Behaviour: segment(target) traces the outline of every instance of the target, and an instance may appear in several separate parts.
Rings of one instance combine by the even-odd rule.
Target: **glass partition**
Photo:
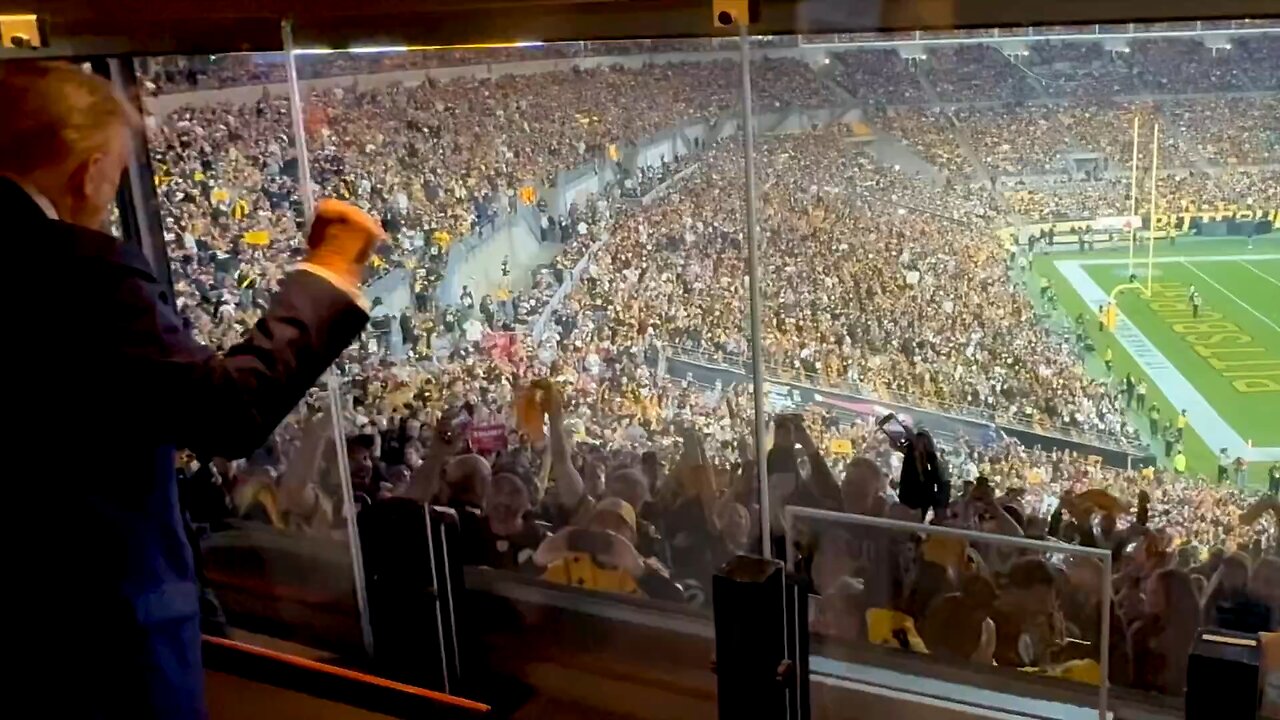
[[[988,708],[1000,704],[999,695],[1011,696],[1007,708],[1012,709],[1018,696],[1040,705],[1064,704],[1053,717],[1089,716],[1069,706],[1092,707],[1099,718],[1106,718],[1109,683],[1128,683],[1130,659],[1125,635],[1112,638],[1112,570],[1110,552],[1006,534],[1017,528],[1016,510],[986,489],[972,492],[943,511],[947,525],[922,524],[922,512],[890,500],[883,517],[829,512],[799,507],[787,507],[788,564],[809,592],[811,665],[815,684],[824,683],[823,676],[858,680],[868,665],[880,668],[877,685],[889,690],[895,681],[917,695]],[[1085,686],[1088,690],[1058,699],[1041,683],[1022,680],[1052,678]],[[849,475],[855,490],[884,481],[872,467],[855,464]],[[825,717],[842,717],[835,708],[826,707]],[[815,688],[819,703],[826,693]]]
[[[1277,100],[1272,80],[1257,75],[1280,44],[1274,29],[1254,28],[1231,39],[1196,32],[1193,25],[1038,30],[1013,37],[1006,31],[808,39],[796,49],[753,47],[754,161],[760,191],[766,398],[785,400],[798,417],[770,417],[768,495],[795,495],[790,506],[882,516],[904,496],[904,455],[893,446],[924,431],[952,485],[947,505],[967,499],[979,481],[992,488],[1004,515],[1022,536],[1062,541],[1059,550],[1038,550],[1064,600],[1055,617],[1075,614],[1079,634],[1062,633],[1052,654],[1034,658],[1041,674],[1075,672],[1071,659],[1101,663],[1136,641],[1130,660],[1108,667],[1121,703],[1173,708],[1182,692],[1189,639],[1197,627],[1239,619],[1206,589],[1215,578],[1237,577],[1237,605],[1275,596],[1253,577],[1272,583],[1277,530],[1266,494],[1280,474],[1273,423],[1262,420],[1274,391],[1271,345],[1276,317],[1250,288],[1276,281],[1275,139],[1261,121]],[[1115,581],[1112,641],[1101,642],[1097,608],[1082,631],[1075,582]],[[1235,332],[1254,365],[1225,365],[1197,328]],[[1097,710],[1096,699],[1037,680],[1017,691]],[[835,609],[858,606],[866,581],[844,561]],[[831,633],[865,633],[864,609],[832,621]],[[810,72],[769,85],[769,68],[794,61]],[[744,368],[752,361],[747,353],[701,360]],[[885,487],[858,492],[860,474],[873,473]],[[895,661],[863,653],[853,663],[879,667]],[[1095,546],[1116,559],[1114,571],[1104,572],[1097,553]],[[992,581],[998,594],[1008,581],[1006,567]],[[1107,509],[1074,498],[1104,498]],[[958,682],[983,686],[982,674]],[[1068,658],[1062,648],[1090,650]],[[804,435],[820,450],[807,453]]]
[[[352,54],[299,51],[298,115],[313,192],[352,201],[380,219],[388,235],[366,277],[365,292],[374,306],[369,331],[339,367],[351,482],[374,504],[398,496],[446,507],[458,517],[461,560],[467,565],[470,671],[539,683],[530,674],[547,651],[568,657],[603,652],[624,675],[638,673],[661,656],[678,656],[697,669],[692,685],[705,682],[710,579],[717,567],[738,552],[760,553],[760,505],[753,461],[751,375],[671,359],[668,346],[688,339],[740,355],[746,347],[746,257],[740,111],[743,85],[736,54],[698,55],[622,44],[564,45],[483,49],[389,51]],[[379,71],[346,76],[326,63],[350,67],[356,58]],[[656,628],[660,634],[622,652],[624,638]]]
[[[309,501],[288,511],[284,531],[261,522],[244,530],[239,508],[215,524],[241,533],[205,539],[216,559],[220,540],[289,551],[279,583],[309,594],[320,576],[332,579],[351,612],[341,615],[349,646],[360,639],[358,570],[344,519],[385,498],[405,497],[454,509],[487,649],[523,679],[552,651],[611,657],[638,673],[645,662],[679,656],[693,689],[707,681],[709,577],[736,552],[806,557],[841,571],[814,602],[815,645],[845,658],[843,638],[866,636],[873,607],[909,618],[929,656],[919,673],[942,681],[1006,687],[1015,657],[1037,671],[1012,677],[1014,695],[1031,687],[1080,707],[1092,701],[1043,675],[1075,673],[1176,696],[1176,681],[1151,658],[1113,664],[1111,650],[1178,591],[1166,569],[1203,578],[1197,608],[1231,552],[1243,551],[1251,568],[1273,568],[1275,514],[1254,500],[1275,487],[1276,429],[1264,410],[1274,393],[1273,320],[1261,291],[1276,279],[1275,67],[1280,29],[1251,23],[1200,34],[1191,26],[1101,26],[758,38],[729,36],[442,49],[379,48],[143,61],[152,91],[148,124],[179,301],[203,341],[224,344],[301,251],[309,201],[341,197],[377,216],[389,234],[365,278],[374,321],[321,388],[278,434],[277,450],[240,466],[200,459],[225,479],[220,498],[256,475]],[[957,559],[930,590],[964,611],[980,563],[998,606],[1015,570],[1050,578],[1057,606],[1045,638],[1019,632],[994,671],[946,643],[931,649],[928,611],[894,594],[863,607],[878,586],[908,592],[937,557]],[[892,488],[901,499],[904,457],[890,439],[927,429],[968,520],[1013,521],[1024,536],[1064,540],[1056,549],[804,512],[786,519],[783,507],[870,514]],[[295,621],[303,604],[244,591],[239,564],[209,571],[232,619],[270,614]],[[1098,490],[1118,502],[1112,512],[1059,512],[1065,497]],[[1115,623],[1067,588],[1114,584]],[[975,515],[968,503],[980,477],[1007,503]],[[859,565],[848,558],[862,546],[894,548],[894,563]],[[902,658],[857,642],[851,664],[895,664]],[[622,651],[626,624],[671,630]],[[1149,527],[1150,548],[1123,543],[1125,527]],[[1234,344],[1256,357],[1233,367]],[[321,490],[336,510],[321,521]]]
[[[340,366],[347,441],[367,445],[350,475],[382,497],[404,496],[453,508],[460,520],[463,556],[478,587],[505,587],[519,578],[535,587],[660,601],[673,610],[707,613],[711,573],[735,552],[759,552],[759,494],[754,480],[751,375],[669,359],[669,345],[689,341],[738,356],[748,349],[746,266],[740,110],[743,86],[736,53],[702,54],[710,44],[660,46],[624,43],[560,44],[441,51],[389,49],[352,54],[297,49],[299,127],[314,195],[347,199],[379,218],[388,236],[369,268],[364,291],[374,306],[369,330]],[[782,88],[808,69],[787,64],[773,86]]]
[[[224,351],[248,333],[293,265],[303,258],[306,222],[293,120],[288,94],[286,56],[282,55],[138,58],[136,67],[149,95],[143,101],[145,124],[178,309],[189,319],[193,336],[200,342]],[[335,433],[334,409],[346,403],[323,378],[261,448],[241,459],[202,455],[199,448],[182,449],[177,460],[181,504],[190,521],[191,544],[198,545],[204,593],[203,632],[296,651],[351,659],[366,655],[369,646],[352,520],[355,510],[343,463],[353,448]]]

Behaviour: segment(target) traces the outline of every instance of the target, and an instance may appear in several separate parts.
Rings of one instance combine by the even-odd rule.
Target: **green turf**
[[[1196,261],[1196,256],[1280,254],[1280,234],[1254,240],[1252,251],[1242,239],[1180,241],[1174,248],[1162,243],[1156,247],[1157,257],[1186,257],[1186,263],[1163,263],[1155,265],[1154,281],[1184,287],[1194,281],[1204,300],[1203,309],[1224,315],[1218,322],[1232,322],[1253,339],[1247,346],[1263,348],[1263,353],[1250,354],[1250,359],[1280,359],[1280,333],[1267,322],[1280,325],[1280,284],[1280,260],[1247,260],[1248,266],[1241,262]],[[1149,307],[1138,293],[1122,293],[1118,302],[1122,311],[1238,432],[1260,446],[1280,446],[1280,412],[1275,411],[1277,393],[1239,393],[1223,375],[1193,350],[1191,345]],[[1033,279],[1027,286],[1036,288],[1039,276],[1049,277],[1057,288],[1061,310],[1072,317],[1082,312],[1091,320],[1086,326],[1100,352],[1110,343],[1114,349],[1114,375],[1122,378],[1127,371],[1142,376],[1139,366],[1109,333],[1097,333],[1096,309],[1088,306],[1056,268],[1056,261],[1079,259],[1127,259],[1127,249],[1079,253],[1058,253],[1037,257],[1032,266]],[[1215,476],[1218,449],[1209,447],[1194,431],[1195,418],[1191,418],[1191,431],[1184,442],[1191,472]],[[1126,280],[1127,263],[1120,265],[1084,266],[1087,273],[1106,290]],[[1148,402],[1157,402],[1163,410],[1162,421],[1171,417],[1172,405],[1153,382],[1149,382]],[[1267,462],[1255,461],[1250,464],[1250,484],[1264,487]],[[1144,253],[1139,253],[1139,278],[1145,281]],[[1103,371],[1097,359],[1089,365],[1096,374]],[[1146,428],[1146,417],[1135,417],[1135,422]],[[1220,289],[1194,271],[1198,270],[1218,284]],[[1261,365],[1261,371],[1275,368]]]
[[[1192,320],[1185,323],[1170,323],[1151,308],[1151,301],[1136,292],[1120,293],[1118,300],[1119,309],[1243,438],[1252,439],[1255,445],[1270,447],[1280,446],[1280,412],[1265,413],[1266,401],[1276,402],[1277,394],[1263,392],[1243,393],[1231,383],[1235,378],[1225,376],[1224,372],[1258,370],[1265,372],[1280,370],[1280,331],[1268,324],[1278,322],[1265,314],[1275,314],[1262,296],[1268,289],[1280,290],[1280,273],[1275,274],[1275,286],[1235,261],[1198,261],[1191,257],[1184,263],[1163,263],[1157,266],[1156,293],[1175,295],[1182,301],[1193,283],[1202,297],[1204,321]],[[1193,350],[1195,344],[1186,339],[1224,334],[1231,326],[1253,339],[1242,347],[1257,348],[1263,352],[1223,355],[1221,360],[1272,361],[1276,364],[1239,366],[1217,369]],[[1106,290],[1122,282],[1126,266],[1085,266],[1085,272]],[[1222,328],[1215,331],[1180,333],[1174,331],[1174,324]],[[1264,314],[1260,318],[1244,306]],[[1221,344],[1207,347],[1238,347]],[[1112,343],[1116,350],[1120,349],[1119,343]],[[1178,313],[1181,319],[1190,313]]]

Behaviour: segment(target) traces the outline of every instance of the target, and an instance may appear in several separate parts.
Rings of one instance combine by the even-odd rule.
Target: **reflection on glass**
[[[843,653],[906,652],[926,656],[938,665],[920,664],[918,674],[947,678],[946,666],[993,673],[1016,671],[1101,687],[1108,672],[1113,682],[1128,683],[1130,662],[1127,639],[1110,633],[1108,611],[1107,552],[1022,540],[1014,500],[982,485],[944,511],[946,528],[918,523],[920,511],[892,501],[875,513],[844,514],[795,508],[788,513],[788,541],[793,565],[811,591],[810,628],[818,651],[837,658]],[[851,495],[874,491],[875,471],[855,463],[847,477]],[[960,527],[978,529],[988,534],[952,530]],[[875,515],[898,520],[873,520]],[[1021,679],[1016,672],[1006,678]]]
[[[276,430],[268,444],[246,459],[230,461],[219,457],[203,461],[187,451],[180,455],[182,504],[197,530],[206,582],[205,630],[206,634],[274,638],[351,656],[363,653],[364,645],[351,552],[348,545],[346,515],[350,512],[342,494],[331,421],[325,414],[328,398],[315,393]]]
[[[464,561],[562,584],[703,606],[712,571],[724,560],[751,547],[754,499],[739,448],[750,423],[750,391],[743,380],[669,381],[664,357],[668,328],[697,327],[696,316],[656,318],[667,309],[720,313],[739,330],[733,348],[743,349],[743,306],[716,306],[710,292],[734,285],[725,278],[707,286],[708,302],[688,305],[679,299],[711,279],[722,256],[745,268],[740,200],[698,220],[680,214],[689,200],[707,208],[741,195],[740,150],[732,141],[740,79],[732,59],[673,56],[655,67],[584,66],[571,72],[529,72],[547,48],[508,48],[505,63],[489,64],[493,50],[457,50],[453,57],[470,61],[466,72],[426,70],[424,74],[305,84],[303,114],[311,172],[318,194],[350,199],[379,217],[390,235],[368,272],[366,292],[375,304],[369,332],[338,370],[351,395],[349,432],[378,441],[352,461],[353,483],[372,472],[374,495],[403,495],[451,506],[461,519]],[[760,65],[770,84],[768,107],[823,104],[820,85],[801,61],[785,58]],[[383,68],[436,67],[415,58],[423,53],[387,53]],[[692,42],[640,47],[650,53],[706,50],[708,44]],[[592,43],[588,55],[619,45]],[[632,110],[642,100],[651,104],[644,114]]]
[[[179,453],[179,485],[183,508],[192,523],[193,545],[200,545],[205,601],[202,609],[206,633],[265,641],[267,637],[354,656],[365,648],[347,527],[348,506],[337,469],[339,447],[335,442],[327,395],[314,388],[260,449],[245,458],[208,457],[191,447]],[[177,304],[198,341],[222,351],[237,342],[257,321],[286,272],[302,257],[302,217],[287,95],[256,95],[243,100],[175,94],[147,100],[146,130]],[[238,78],[239,83],[274,79],[270,72],[252,70],[277,65],[279,57],[261,61],[249,57],[147,58],[137,65],[156,93],[186,82],[201,88],[209,74]]]

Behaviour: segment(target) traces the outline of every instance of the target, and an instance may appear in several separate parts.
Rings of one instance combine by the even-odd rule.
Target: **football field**
[[[1267,466],[1280,458],[1280,238],[1255,239],[1252,250],[1242,239],[1183,241],[1174,246],[1158,243],[1148,295],[1145,251],[1134,261],[1138,287],[1116,288],[1128,284],[1130,268],[1127,251],[1059,254],[1037,257],[1032,270],[1052,280],[1062,307],[1072,318],[1083,312],[1099,358],[1110,347],[1114,358],[1113,376],[1122,379],[1127,371],[1149,380],[1148,402],[1159,403],[1162,424],[1186,409],[1191,431],[1185,442],[1191,472],[1215,478],[1219,448],[1249,460],[1251,484],[1263,485]],[[1098,307],[1105,304],[1114,291],[1118,310],[1115,332],[1098,332]],[[1188,298],[1193,288],[1203,300],[1197,316]]]

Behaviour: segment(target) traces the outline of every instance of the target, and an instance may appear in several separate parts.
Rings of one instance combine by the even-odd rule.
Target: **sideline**
[[[1220,416],[1216,410],[1117,307],[1117,323],[1114,335],[1122,346],[1134,359],[1145,373],[1178,409],[1188,409],[1192,427],[1213,451],[1225,446],[1232,457],[1239,456],[1251,462],[1280,460],[1280,447],[1252,447]],[[1112,261],[1065,260],[1054,263],[1081,298],[1091,307],[1097,307],[1108,302],[1109,294],[1086,273],[1082,266],[1088,264],[1112,263],[1125,264],[1128,260]],[[1223,257],[1219,259],[1237,260],[1239,256]],[[1166,259],[1177,263],[1181,259]]]
[[[1254,260],[1273,260],[1280,259],[1280,254],[1269,254],[1247,255],[1234,254],[1236,255],[1172,256],[1157,257],[1153,259],[1154,264],[1196,262],[1214,262]],[[1059,264],[1070,263],[1081,265],[1128,265],[1128,259],[1078,259],[1057,261]],[[1141,264],[1145,264],[1146,260],[1135,258],[1135,267]]]
[[[1280,287],[1280,281],[1264,273],[1256,268],[1248,262],[1242,259],[1237,261],[1250,270],[1272,283]]]

